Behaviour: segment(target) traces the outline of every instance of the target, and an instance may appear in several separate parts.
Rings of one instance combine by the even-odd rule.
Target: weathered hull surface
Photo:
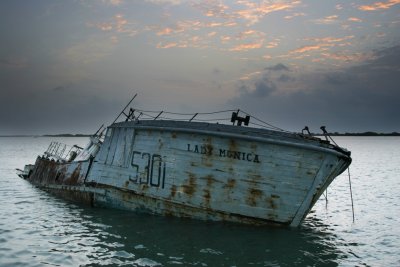
[[[254,224],[278,224],[295,226],[299,225],[322,193],[333,180],[337,176],[347,168],[351,161],[348,154],[321,141],[287,134],[277,134],[271,131],[251,132],[248,128],[232,133],[232,126],[203,124],[162,123],[158,122],[144,123],[119,123],[111,126],[98,154],[94,160],[61,164],[38,158],[33,172],[29,180],[52,191],[60,192],[90,203],[130,210],[137,210],[158,214],[213,220],[231,221]]]

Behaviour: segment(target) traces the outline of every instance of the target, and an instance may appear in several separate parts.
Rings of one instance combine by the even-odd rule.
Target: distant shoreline
[[[388,133],[382,133],[370,132],[352,133],[341,133],[335,132],[333,133],[329,133],[330,136],[400,136],[400,133],[396,132]],[[323,136],[323,134],[311,134],[314,136]]]
[[[332,133],[329,133],[330,136],[400,136],[400,133],[396,132],[388,133],[381,133],[373,132],[367,131],[369,132],[351,133],[340,133],[336,132]],[[92,135],[90,134],[45,134],[43,135],[0,135],[0,137],[36,137],[34,138],[41,137],[89,137]],[[315,136],[323,136],[323,134],[315,134],[313,133],[310,135]]]

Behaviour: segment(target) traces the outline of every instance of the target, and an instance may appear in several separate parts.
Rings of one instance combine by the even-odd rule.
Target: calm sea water
[[[108,209],[93,208],[66,201],[36,188],[15,174],[15,168],[22,168],[25,163],[33,163],[38,153],[43,152],[54,138],[0,138],[0,266],[400,266],[400,137],[336,137],[336,142],[352,151],[353,161],[351,172],[355,214],[355,222],[353,223],[347,172],[338,177],[328,189],[327,200],[322,196],[301,227],[293,229],[269,227],[255,227],[224,223],[217,223],[161,217]],[[64,143],[85,145],[86,138],[59,138]]]

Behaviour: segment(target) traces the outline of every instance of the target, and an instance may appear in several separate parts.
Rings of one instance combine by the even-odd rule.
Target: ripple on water
[[[17,143],[9,144],[0,138],[0,161],[10,167],[0,166],[0,266],[157,266],[179,265],[184,266],[359,266],[400,266],[398,251],[400,244],[400,220],[398,215],[400,200],[400,150],[400,139],[354,139],[338,138],[337,142],[352,150],[353,160],[351,173],[356,221],[353,223],[347,175],[339,176],[328,190],[328,202],[321,198],[299,229],[289,229],[241,226],[232,224],[211,223],[143,215],[122,211],[91,208],[74,204],[57,198],[32,186],[26,181],[15,176],[13,168],[35,159],[38,150],[36,141],[19,139]],[[14,159],[1,157],[7,147],[11,149],[6,154],[15,154]],[[39,140],[45,150],[50,140]],[[23,148],[17,148],[21,142]]]

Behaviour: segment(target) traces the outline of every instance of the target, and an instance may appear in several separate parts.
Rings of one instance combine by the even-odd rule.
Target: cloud
[[[322,71],[311,73],[296,73],[296,78],[284,77],[273,78],[269,75],[267,81],[265,75],[255,80],[241,81],[238,86],[238,95],[230,101],[230,104],[240,107],[250,107],[248,111],[262,117],[268,118],[270,122],[282,128],[299,131],[305,125],[309,125],[312,129],[317,129],[322,125],[327,125],[331,131],[382,131],[391,132],[400,130],[398,122],[400,92],[398,86],[400,79],[400,46],[374,51],[374,57],[355,66],[329,71]],[[291,85],[295,85],[300,90],[286,90]]]
[[[400,4],[400,0],[388,0],[390,1],[382,2],[376,2],[371,5],[363,5],[358,7],[359,10],[366,11],[375,11],[384,9],[388,9],[397,4]]]
[[[117,6],[121,5],[121,3],[122,5],[124,1],[122,0],[103,0],[103,3],[110,5]]]
[[[317,44],[315,45],[309,45],[305,46],[289,51],[289,54],[300,54],[311,51],[318,50],[325,50],[327,49],[326,46],[331,46],[327,44]]]
[[[228,50],[231,51],[236,51],[234,52],[242,51],[246,51],[254,49],[258,49],[262,47],[262,41],[258,42],[252,43],[241,44],[237,45],[230,49]]]
[[[249,73],[242,76],[242,78],[241,76],[239,80],[250,80],[252,77],[257,76],[263,72],[257,71],[255,72]]]
[[[106,39],[96,36],[92,36],[87,39],[75,44],[74,44],[67,48],[59,55],[60,59],[66,63],[68,62],[74,64],[88,64],[96,62],[112,54],[115,48],[115,44],[112,39]]]
[[[218,0],[207,0],[192,4],[192,6],[196,8],[202,12],[204,16],[228,20],[231,21],[244,20],[248,22],[248,25],[252,25],[257,23],[264,17],[268,14],[273,12],[282,11],[286,11],[290,10],[300,4],[300,1],[291,1],[285,0],[273,3],[269,2],[264,2],[244,0],[240,0],[235,3],[231,3],[229,5]],[[300,12],[293,16],[301,16]]]
[[[224,42],[222,43],[228,43],[229,40],[233,46],[229,49],[227,50],[231,51],[235,51],[238,52],[245,51],[262,48],[263,45],[265,40],[265,32],[249,29],[247,29],[247,30],[239,32],[234,38],[229,37],[220,41]]]
[[[315,23],[320,24],[332,24],[337,22],[338,20],[338,15],[329,15],[331,16],[327,16],[323,18],[314,20]]]
[[[171,28],[169,27],[165,27],[167,28],[164,28],[157,32],[156,34],[160,36],[165,35],[169,35],[173,33],[175,31]]]
[[[343,42],[354,38],[353,34],[348,36],[340,37],[335,37],[329,36],[331,37],[315,38],[308,38],[304,40],[310,41],[324,43],[339,43],[343,44]]]
[[[265,16],[270,13],[280,11],[286,11],[290,10],[295,7],[301,3],[300,1],[282,1],[273,3],[269,2],[255,2],[246,0],[242,0],[237,3],[243,5],[247,8],[239,10],[233,13],[239,18],[249,21],[249,26],[258,22]]]
[[[358,62],[362,62],[375,58],[374,53],[371,52],[367,53],[363,52],[359,52],[351,53],[343,51],[337,51],[339,52],[332,53],[328,53],[324,52],[320,54],[323,58],[333,60],[347,62],[351,63]]]
[[[229,7],[221,2],[221,1],[212,0],[208,0],[206,1],[202,1],[198,3],[193,4],[194,7],[202,11],[205,16],[208,17],[228,18],[232,17],[226,13],[226,11]]]
[[[141,31],[135,22],[131,21],[128,21],[125,17],[125,15],[119,13],[115,15],[109,21],[97,23],[90,23],[86,24],[90,27],[93,26],[105,32],[111,32],[114,34],[123,35],[131,37],[135,36]]]
[[[334,7],[338,10],[342,10],[343,8],[344,7],[340,4],[338,4]]]
[[[289,20],[294,18],[297,17],[301,17],[306,16],[306,14],[301,12],[299,13],[293,13],[292,15],[288,15],[284,17],[284,18]]]
[[[237,24],[231,21],[221,22],[210,21],[192,20],[178,20],[173,24],[166,27],[164,26],[152,26],[147,28],[156,34],[161,39],[158,43],[157,48],[170,48],[174,47],[187,48],[187,47],[201,49],[212,47],[218,49],[219,44],[228,44],[232,40],[237,40],[233,36],[219,35],[220,30],[222,31],[226,28],[234,27]],[[252,34],[249,34],[247,38],[255,39],[255,35],[260,35],[260,32],[256,32]],[[174,43],[177,45],[172,45]]]
[[[174,42],[171,42],[167,43],[159,43],[157,44],[157,48],[164,49],[172,48],[177,47],[184,47],[184,46],[177,44],[179,43]]]
[[[353,51],[353,53],[343,50],[340,52],[328,52],[336,47],[340,47],[342,49],[346,46],[352,46],[350,40],[354,38],[353,34],[348,36],[340,37],[336,37],[328,36],[330,37],[312,38],[307,38],[303,40],[309,43],[312,43],[289,51],[287,55],[279,56],[282,58],[301,59],[307,56],[314,55],[316,56],[310,60],[313,62],[320,62],[326,60],[338,60],[343,61],[343,57],[354,58],[361,58],[361,53],[357,56]]]
[[[289,71],[289,68],[283,64],[281,63],[279,63],[271,67],[266,67],[265,70],[274,71]]]
[[[280,82],[291,82],[295,81],[295,78],[292,77],[286,74],[282,74],[277,80]]]
[[[348,21],[355,22],[362,22],[362,19],[354,17],[351,17],[347,19]]]
[[[265,33],[263,32],[250,29],[248,29],[248,30],[240,32],[237,36],[238,41],[239,40],[242,40],[253,37],[259,38],[263,38],[265,35]]]
[[[64,91],[70,86],[68,86],[61,85],[56,87],[55,87],[50,90],[56,92]]]
[[[145,0],[145,2],[147,2],[160,5],[169,4],[174,5],[178,5],[182,3],[184,1],[180,0]]]
[[[26,68],[28,65],[28,61],[26,58],[18,57],[10,57],[6,58],[0,59],[0,68],[15,69],[19,69]]]
[[[241,94],[240,98],[244,97],[245,98],[264,98],[276,91],[276,85],[269,79],[267,75],[264,75],[262,78],[251,85],[242,84],[238,90],[242,93]]]

